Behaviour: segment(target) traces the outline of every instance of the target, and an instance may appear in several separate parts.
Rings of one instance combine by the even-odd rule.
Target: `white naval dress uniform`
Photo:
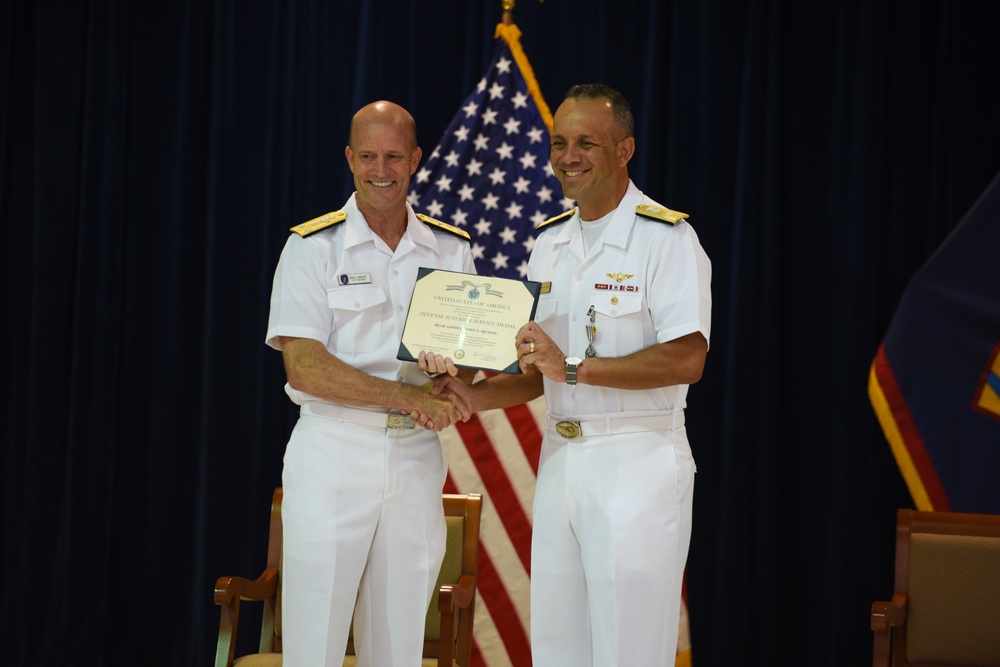
[[[354,636],[359,666],[411,667],[420,663],[425,614],[445,549],[446,528],[440,499],[447,469],[437,433],[420,428],[387,428],[388,410],[339,406],[285,386],[288,396],[300,407],[300,416],[285,450],[283,474],[283,647],[285,667],[341,667],[356,601]],[[418,268],[429,267],[475,273],[468,241],[419,221],[408,204],[408,227],[394,252],[370,230],[352,195],[343,209],[347,219],[304,237],[293,233],[285,245],[275,273],[266,343],[280,350],[279,335],[320,340],[331,354],[357,369],[377,377],[420,385],[427,380],[416,364],[395,359]],[[394,416],[392,426],[407,422]]]
[[[548,413],[534,498],[531,583],[531,632],[533,664],[546,667],[657,667],[675,663],[682,579],[689,544],[695,466],[683,424],[687,385],[641,390],[622,390],[578,384],[574,386],[544,379]],[[638,216],[635,209],[641,204],[656,205],[631,184],[596,246],[584,253],[579,212],[541,230],[529,260],[528,278],[550,284],[550,292],[540,297],[535,319],[568,356],[586,357],[588,310],[594,306],[597,357],[618,357],[698,331],[709,341],[711,264],[691,226],[682,220],[675,225]],[[556,431],[557,422],[578,421],[583,434],[567,439]]]

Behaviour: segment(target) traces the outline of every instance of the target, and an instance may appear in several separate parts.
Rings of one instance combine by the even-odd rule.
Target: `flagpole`
[[[502,23],[505,25],[510,25],[513,23],[512,12],[516,5],[516,0],[502,0],[502,7],[503,11],[502,18]]]
[[[516,4],[516,0],[502,0],[503,13],[501,22],[497,26],[494,38],[502,38],[507,43],[527,85],[528,90],[535,102],[536,106],[549,133],[551,134],[553,125],[552,113],[545,101],[530,64],[519,41],[522,34],[517,25],[513,23],[512,12]]]

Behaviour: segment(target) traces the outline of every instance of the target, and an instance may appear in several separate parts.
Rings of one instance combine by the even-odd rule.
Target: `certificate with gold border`
[[[420,352],[424,351],[450,357],[458,367],[514,374],[520,373],[515,339],[517,331],[534,317],[541,286],[539,282],[492,277],[428,268],[419,268],[397,358],[406,361],[416,361]]]

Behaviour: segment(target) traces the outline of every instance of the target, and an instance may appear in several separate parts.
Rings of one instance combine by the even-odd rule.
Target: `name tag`
[[[339,281],[341,285],[346,285],[369,284],[372,282],[370,273],[358,273],[354,274],[340,274]]]

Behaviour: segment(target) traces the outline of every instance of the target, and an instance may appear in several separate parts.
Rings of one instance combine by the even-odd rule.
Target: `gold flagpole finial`
[[[502,18],[502,23],[505,25],[510,25],[513,23],[512,12],[516,5],[516,0],[502,0],[502,7],[503,11]]]

